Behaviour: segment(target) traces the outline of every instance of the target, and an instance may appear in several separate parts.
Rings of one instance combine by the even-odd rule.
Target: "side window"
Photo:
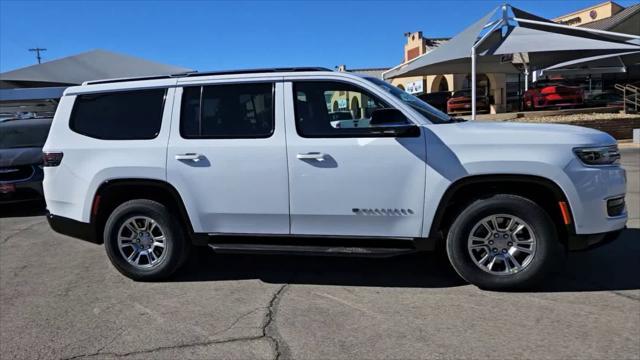
[[[273,83],[253,83],[249,84],[239,84],[184,87],[181,111],[180,130],[182,138],[263,138],[270,137],[274,130]]]
[[[374,110],[388,108],[387,104],[360,88],[348,84],[337,82],[294,82],[296,125],[298,134],[304,137],[355,137],[373,135],[369,129],[376,126],[371,124],[371,114]]]
[[[71,115],[69,125],[72,131],[89,137],[107,140],[127,140],[152,139],[158,136],[161,127],[166,89],[147,89],[139,90],[77,95]]]

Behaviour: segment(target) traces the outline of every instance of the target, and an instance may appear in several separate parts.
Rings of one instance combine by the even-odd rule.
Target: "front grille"
[[[34,174],[34,169],[32,165],[23,165],[25,166],[7,167],[0,167],[0,182],[10,182],[24,180],[29,178]]]
[[[616,197],[618,198],[614,198],[607,200],[607,210],[608,216],[613,217],[621,215],[624,212],[625,208],[625,201],[624,197]]]

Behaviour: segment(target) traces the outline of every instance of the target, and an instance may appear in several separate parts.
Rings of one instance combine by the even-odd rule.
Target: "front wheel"
[[[501,194],[485,199],[477,200],[462,211],[450,228],[447,239],[447,254],[451,263],[460,276],[471,283],[485,289],[511,289],[531,287],[542,280],[549,273],[557,268],[564,256],[564,250],[558,239],[554,223],[543,209],[533,201],[519,196]]]
[[[154,201],[143,199],[139,199],[126,202],[117,207],[110,215],[105,225],[104,234],[104,240],[106,252],[112,263],[119,272],[132,279],[146,281],[165,279],[178,269],[186,258],[189,247],[180,223],[171,216],[168,209],[164,205]]]

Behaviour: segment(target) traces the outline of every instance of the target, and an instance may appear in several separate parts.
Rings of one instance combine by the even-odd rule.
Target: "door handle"
[[[306,153],[298,153],[296,157],[301,160],[311,160],[324,161],[325,159],[325,154],[320,152],[308,152]]]
[[[176,154],[175,157],[176,160],[185,160],[198,161],[201,159],[202,155],[197,153],[186,153],[184,154]]]

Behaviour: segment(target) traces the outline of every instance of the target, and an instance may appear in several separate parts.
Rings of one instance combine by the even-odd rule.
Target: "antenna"
[[[41,64],[41,57],[40,53],[45,51],[48,49],[44,48],[40,48],[36,47],[38,48],[31,48],[27,50],[31,52],[36,52],[36,56],[37,58],[38,64]]]

